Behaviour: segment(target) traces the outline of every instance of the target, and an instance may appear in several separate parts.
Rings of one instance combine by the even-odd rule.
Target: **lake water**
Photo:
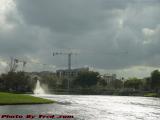
[[[23,105],[9,106],[11,105],[5,106],[0,106],[0,113],[1,115],[6,114],[14,115],[16,114],[21,115],[19,114],[25,115],[30,114],[35,115],[44,114],[65,115],[73,115],[75,119],[65,119],[68,120],[160,120],[160,100],[159,98],[139,97],[117,96],[109,96],[89,95],[91,96],[85,95],[37,95],[44,98],[52,99],[58,101],[58,102],[53,104],[37,105]]]

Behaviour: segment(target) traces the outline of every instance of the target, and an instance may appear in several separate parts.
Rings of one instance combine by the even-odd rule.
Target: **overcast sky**
[[[0,0],[0,72],[3,72],[7,64],[6,63],[10,56],[15,56],[28,61],[33,62],[27,64],[26,69],[28,71],[54,70],[67,67],[67,56],[62,55],[52,57],[52,52],[58,49],[79,51],[79,54],[72,56],[72,63],[73,67],[85,67],[87,66],[102,73],[115,73],[122,77],[142,77],[149,76],[151,71],[160,67],[160,0]],[[32,63],[44,63],[48,65],[45,66],[36,64]]]

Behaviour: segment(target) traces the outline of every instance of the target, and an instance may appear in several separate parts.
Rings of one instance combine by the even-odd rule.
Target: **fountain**
[[[41,81],[37,80],[36,86],[34,90],[34,94],[45,94],[45,90],[41,87],[40,82]]]

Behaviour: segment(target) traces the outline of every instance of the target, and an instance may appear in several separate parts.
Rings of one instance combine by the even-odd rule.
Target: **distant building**
[[[113,81],[117,79],[116,77],[116,74],[105,74],[101,76],[105,81],[107,83],[111,83],[109,82]]]
[[[59,77],[74,77],[79,76],[77,75],[81,72],[86,72],[84,71],[88,72],[89,70],[89,68],[76,68],[78,69],[74,69],[68,70],[70,69],[62,70],[58,70],[56,71],[56,75]]]

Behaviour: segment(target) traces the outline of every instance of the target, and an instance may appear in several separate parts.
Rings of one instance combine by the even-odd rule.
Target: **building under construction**
[[[78,68],[76,69],[72,69],[58,70],[56,71],[56,75],[59,77],[74,77],[79,76],[77,75],[81,72],[88,72],[89,70],[89,68]]]
[[[59,77],[74,77],[79,76],[77,75],[81,72],[86,72],[84,71],[88,72],[89,70],[89,68],[80,68],[72,69],[71,66],[71,57],[72,55],[76,55],[79,53],[74,51],[75,50],[68,50],[70,51],[65,50],[61,50],[59,51],[53,52],[53,56],[60,55],[67,55],[68,57],[68,69],[58,70],[56,71],[56,75]]]

